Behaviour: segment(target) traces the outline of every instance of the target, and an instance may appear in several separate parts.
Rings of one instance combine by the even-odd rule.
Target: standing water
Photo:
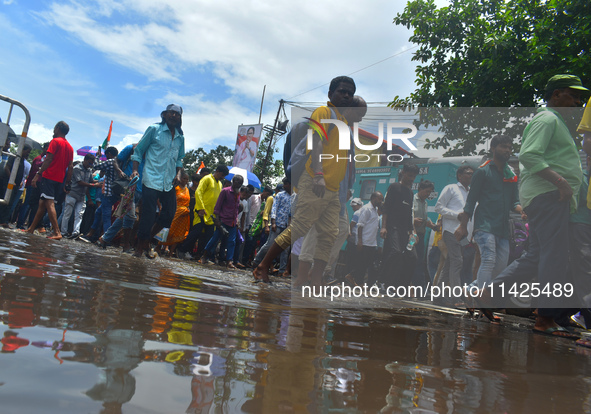
[[[292,309],[289,283],[252,284],[248,272],[226,272],[175,260],[137,258],[67,240],[56,242],[7,230],[0,230],[0,335],[3,349],[0,355],[0,413],[257,413],[332,412],[355,413],[570,413],[591,412],[591,350],[577,347],[571,341],[531,334],[531,321],[510,317],[502,327],[463,318],[461,312],[430,309],[420,305],[405,309]]]

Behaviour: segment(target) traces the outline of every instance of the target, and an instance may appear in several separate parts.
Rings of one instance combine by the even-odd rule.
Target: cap
[[[363,205],[363,201],[359,198],[353,198],[350,203],[351,203],[352,207],[354,205]]]
[[[162,115],[167,111],[173,111],[179,113],[181,116],[183,112],[183,111],[181,106],[174,104],[170,104],[165,108],[167,109],[160,114]]]
[[[546,92],[551,92],[557,89],[565,88],[569,88],[574,89],[585,91],[590,91],[583,86],[580,78],[574,75],[560,74],[551,77],[548,81],[546,85]]]
[[[283,184],[279,184],[275,187],[275,191],[282,191],[284,187],[283,188]]]

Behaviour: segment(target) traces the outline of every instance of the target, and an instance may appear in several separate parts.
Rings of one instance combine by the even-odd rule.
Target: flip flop
[[[532,329],[533,333],[548,336],[556,337],[573,340],[578,340],[582,338],[580,336],[572,333],[566,329],[560,326],[552,327],[545,329],[547,330]]]
[[[485,307],[484,303],[477,297],[468,297],[466,302],[469,302],[468,306],[466,309],[472,317],[476,309],[484,316],[493,324],[500,324],[502,320],[500,317],[494,315],[493,310]]]

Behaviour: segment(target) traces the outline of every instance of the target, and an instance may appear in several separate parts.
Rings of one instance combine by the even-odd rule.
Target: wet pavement
[[[251,283],[249,272],[228,272],[177,260],[134,258],[115,249],[104,250],[68,239],[57,242],[8,230],[0,230],[0,336],[3,342],[0,357],[0,413],[291,413],[295,412],[332,413],[591,413],[591,350],[575,346],[574,342],[531,334],[531,320],[508,316],[502,326],[465,318],[460,311],[411,303],[404,309],[319,309],[291,308],[291,287],[285,280],[269,285]]]

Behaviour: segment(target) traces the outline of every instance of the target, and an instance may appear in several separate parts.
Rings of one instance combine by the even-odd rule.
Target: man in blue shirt
[[[171,103],[161,114],[162,122],[149,126],[137,146],[132,156],[133,168],[132,178],[139,175],[138,171],[140,164],[144,158],[144,165],[142,181],[142,204],[138,232],[138,243],[134,256],[139,257],[148,249],[147,255],[150,259],[154,257],[148,250],[150,240],[163,228],[170,226],[176,210],[176,196],[173,183],[180,182],[180,173],[185,152],[184,138],[182,128],[182,107]],[[156,221],[156,213],[157,201],[159,201],[162,207]]]

